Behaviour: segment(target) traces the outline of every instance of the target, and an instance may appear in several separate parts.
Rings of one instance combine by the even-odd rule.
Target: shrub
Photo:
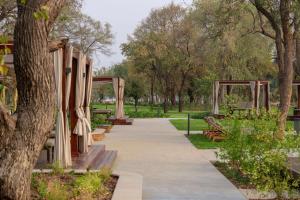
[[[48,191],[46,195],[46,199],[49,200],[68,200],[70,195],[69,194],[67,189],[66,186],[65,186],[57,180],[58,181],[54,181],[50,183],[49,183],[48,187]]]
[[[104,182],[105,182],[109,179],[111,175],[111,171],[109,170],[102,170],[101,172],[93,173],[88,173],[83,175],[76,178],[74,182],[75,194],[79,196],[90,194],[93,196],[94,195],[99,192],[102,193],[106,192],[106,190],[103,186],[102,188]]]
[[[226,139],[222,146],[218,156],[236,170],[240,170],[242,173],[247,175],[252,183],[259,189],[263,191],[275,191],[279,197],[282,197],[283,193],[293,191],[299,184],[299,180],[292,176],[292,173],[289,168],[288,161],[288,152],[295,151],[295,149],[299,149],[300,137],[296,135],[292,132],[288,132],[284,140],[277,140],[274,135],[278,129],[276,124],[277,120],[277,115],[273,113],[268,114],[252,115],[251,120],[247,119],[242,120],[240,119],[233,119],[232,126],[228,127],[226,135]]]
[[[56,161],[51,165],[52,173],[56,175],[60,175],[64,174],[64,168],[60,165],[58,161]]]

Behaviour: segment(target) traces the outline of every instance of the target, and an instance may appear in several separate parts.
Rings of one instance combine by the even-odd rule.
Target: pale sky
[[[84,0],[83,12],[94,18],[103,22],[109,22],[112,26],[112,31],[115,37],[114,42],[112,49],[114,53],[111,57],[103,56],[95,58],[96,67],[109,66],[113,64],[120,63],[123,59],[119,45],[127,41],[127,35],[130,35],[141,21],[142,20],[147,17],[151,10],[151,9],[160,7],[168,4],[172,2],[177,3],[184,5],[190,5],[193,0]]]

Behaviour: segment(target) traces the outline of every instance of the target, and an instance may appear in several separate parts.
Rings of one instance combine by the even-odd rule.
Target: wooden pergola
[[[114,125],[132,125],[133,120],[128,118],[129,117],[125,116],[123,105],[124,105],[124,101],[123,100],[125,83],[123,79],[121,77],[105,76],[99,76],[97,77],[93,77],[93,81],[94,83],[105,84],[113,84],[115,93],[116,95],[116,111],[115,116],[111,116],[111,117],[107,119]]]
[[[263,80],[219,80],[214,82],[213,89],[213,111],[212,111],[214,115],[219,115],[218,102],[219,95],[219,91],[221,86],[226,88],[226,91],[227,95],[230,95],[232,85],[233,86],[247,86],[251,87],[251,90],[253,98],[253,108],[254,108],[258,110],[259,108],[259,104],[260,90],[262,87],[264,94],[264,106],[267,111],[271,110],[270,109],[270,85],[269,81]]]
[[[67,53],[68,39],[62,39],[64,40],[50,41],[49,44],[49,51],[52,53],[61,49],[62,51],[62,75],[61,79],[62,83],[62,103],[63,117],[65,122],[70,116],[71,140],[71,153],[72,157],[77,157],[81,153],[79,149],[79,143],[78,134],[74,134],[75,127],[77,123],[78,119],[75,109],[76,87],[76,80],[77,72],[79,65],[78,61],[79,59],[80,51],[74,48],[72,55],[72,66],[67,66],[66,63],[67,57]],[[10,49],[11,53],[4,55],[10,58],[6,59],[4,64],[8,65],[13,67],[13,41],[11,41],[6,44],[0,44],[0,50],[6,49],[6,48]],[[66,106],[67,100],[66,96],[67,88],[66,89],[67,75],[71,73],[71,86],[69,102],[69,109],[67,110]],[[91,64],[92,60],[87,57],[86,62],[86,74],[83,76],[89,76],[89,73],[92,73],[92,66]],[[64,123],[64,129],[66,130],[68,127]],[[86,107],[87,100],[85,96],[85,105]]]

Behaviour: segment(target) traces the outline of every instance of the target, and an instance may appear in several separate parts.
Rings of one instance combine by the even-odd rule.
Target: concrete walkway
[[[138,173],[144,177],[143,182],[143,200],[242,200],[246,198],[221,174],[213,166],[186,138],[171,125],[167,119],[140,119],[134,121],[134,126],[115,126],[110,134],[108,134],[104,142],[108,149],[113,149],[118,150],[118,157],[114,166],[114,170]]]

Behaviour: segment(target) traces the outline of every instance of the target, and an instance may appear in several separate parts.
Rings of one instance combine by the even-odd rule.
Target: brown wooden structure
[[[66,66],[66,57],[67,51],[68,39],[63,39],[49,42],[49,51],[54,52],[58,50],[58,49],[62,49],[63,55],[63,61],[62,65],[63,69],[62,78],[62,102],[63,114],[65,121],[68,117],[70,119],[71,139],[71,152],[73,163],[73,168],[77,168],[84,167],[88,165],[93,169],[100,169],[97,167],[102,167],[104,166],[111,167],[113,162],[117,155],[117,151],[105,151],[105,146],[99,147],[91,146],[89,153],[82,154],[79,150],[79,140],[78,135],[74,133],[75,128],[78,118],[75,109],[76,87],[76,80],[77,72],[79,65],[79,59],[80,51],[74,48],[73,51],[72,66]],[[71,86],[69,102],[69,108],[70,109],[66,110],[66,87],[67,75],[71,72]],[[93,61],[89,58],[87,58],[86,63],[86,74],[83,76],[88,77],[89,73],[93,73],[91,62]],[[13,49],[13,42],[9,42],[8,44],[0,44],[0,49],[10,48],[12,55]],[[66,124],[64,124],[64,129],[67,129]],[[4,63],[7,64],[13,65],[13,61],[12,63]],[[87,102],[85,98],[85,107]]]
[[[98,82],[103,84],[108,83],[113,83],[113,81],[116,77],[118,80],[118,90],[117,94],[119,95],[120,85],[120,82],[121,78],[120,77],[104,76],[100,76],[96,77],[93,77],[93,82]],[[130,119],[126,116],[125,116],[122,118],[118,118],[114,116],[112,116],[107,119],[107,120],[111,122],[114,125],[132,125],[133,121],[134,120]],[[115,99],[117,99],[116,103],[118,106],[121,102],[119,101],[120,97],[121,96],[119,96]]]
[[[233,86],[251,86],[252,83],[255,83],[254,96],[254,100],[253,98],[254,104],[254,108],[259,108],[259,93],[261,86],[263,90],[265,95],[264,102],[264,106],[267,111],[271,110],[270,109],[270,85],[269,81],[265,80],[218,80],[220,81],[215,81],[214,88],[214,96],[213,103],[214,105],[217,104],[218,95],[215,94],[216,91],[216,83],[218,83],[218,87],[220,87],[222,86],[226,88],[226,91],[227,95],[230,95],[232,85]],[[218,113],[212,113],[217,117],[223,117]],[[218,88],[217,88],[218,91],[220,89]]]

